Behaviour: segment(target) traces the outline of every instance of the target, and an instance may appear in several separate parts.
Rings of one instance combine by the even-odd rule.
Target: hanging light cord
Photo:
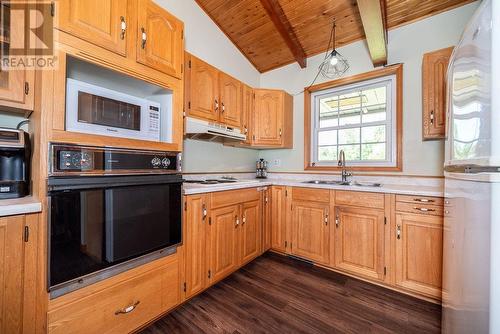
[[[330,34],[330,36],[327,49],[325,53],[324,60],[322,61],[326,60],[330,53],[329,50],[333,40],[333,43],[335,43],[335,37],[334,37],[336,29],[336,21],[334,17],[333,21],[333,25]],[[296,93],[291,96],[296,96],[301,94],[310,89],[316,82],[321,72],[321,66],[318,70],[316,75],[310,85],[305,88],[299,92]]]

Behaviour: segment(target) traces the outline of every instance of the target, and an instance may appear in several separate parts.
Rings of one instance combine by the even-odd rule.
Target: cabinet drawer
[[[173,261],[161,267],[144,273],[106,289],[99,291],[50,311],[48,315],[48,333],[125,333],[130,332],[158,316],[163,312],[177,305],[180,299],[180,293],[178,261]]]
[[[295,201],[307,201],[320,202],[329,203],[330,199],[330,191],[326,189],[318,189],[306,188],[294,187],[292,190],[292,199]]]
[[[335,191],[335,205],[342,205],[357,206],[371,208],[384,209],[384,194],[380,193],[361,192],[345,191]]]
[[[431,205],[435,205],[442,206],[444,202],[443,198],[437,197],[419,196],[403,195],[396,195],[396,201],[399,202],[403,202],[420,204]]]
[[[248,188],[250,189],[232,190],[228,191],[216,192],[212,194],[211,205],[211,209],[222,207],[234,205],[249,201],[260,200],[260,192],[255,188]]]
[[[443,206],[418,203],[417,202],[413,203],[400,202],[396,202],[396,212],[404,212],[422,214],[437,216],[443,216]]]

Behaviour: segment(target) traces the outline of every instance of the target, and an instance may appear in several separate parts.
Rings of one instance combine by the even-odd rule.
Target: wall
[[[417,175],[438,176],[442,175],[444,148],[444,141],[422,141],[421,63],[423,54],[427,52],[457,44],[467,22],[479,3],[473,3],[396,29],[390,30],[388,40],[388,64],[404,63],[403,84],[404,97],[403,108],[403,175]],[[303,136],[304,112],[304,100],[302,92],[294,97],[294,149],[284,150],[261,151],[259,157],[270,161],[270,171],[291,172],[303,172],[304,158],[304,140]],[[305,87],[309,86],[316,75],[318,67],[324,58],[324,53],[307,59],[307,68],[301,70],[296,63],[262,74],[260,87],[284,89],[293,95],[301,91]],[[349,60],[350,69],[344,76],[348,76],[374,70],[364,40],[337,49]],[[316,83],[328,81],[320,76]],[[281,165],[275,165],[275,159],[281,159]]]
[[[156,0],[156,2],[183,21],[185,26],[185,47],[187,51],[253,87],[259,87],[260,74],[216,25],[193,0]],[[191,140],[184,140],[184,172],[218,172],[241,171],[254,171],[256,161],[259,151],[246,149],[227,147],[220,144]]]

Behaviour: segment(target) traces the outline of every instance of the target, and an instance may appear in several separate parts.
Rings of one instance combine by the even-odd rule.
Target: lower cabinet
[[[263,204],[262,215],[262,248],[261,252],[263,253],[271,249],[271,222],[272,212],[271,201],[272,187],[265,187],[262,192],[262,196],[261,200]]]
[[[3,217],[0,220],[0,284],[1,288],[0,295],[0,333],[30,333],[35,331],[34,316],[36,305],[35,291],[36,273],[35,263],[36,263],[38,215],[34,214]]]
[[[330,239],[329,210],[330,210],[329,203],[318,203],[307,201],[294,201],[292,203],[292,224],[291,222],[292,237],[291,254],[299,257],[304,258],[326,265],[329,261],[329,243]]]
[[[263,227],[265,214],[263,201],[266,195],[264,187],[247,189],[185,196],[185,209],[184,258],[185,266],[184,299],[190,298],[233,272],[262,253]]]
[[[211,214],[209,232],[209,265],[208,274],[209,280],[214,282],[223,278],[232,272],[237,268],[239,260],[238,247],[239,245],[238,241],[240,221],[240,208],[238,204],[226,207],[213,209]]]
[[[49,307],[48,318],[48,333],[126,333],[131,332],[179,304],[180,298],[179,263],[177,253],[168,257],[149,264],[149,270],[140,270],[141,272],[133,275],[128,272],[110,279],[113,283],[104,281],[72,293],[72,296],[66,295],[55,300],[53,306]]]
[[[443,218],[438,216],[418,214],[396,213],[396,285],[410,291],[432,297],[441,298],[442,276],[443,223]]]
[[[384,210],[369,209],[358,207],[336,207],[335,226],[335,267],[363,277],[378,280],[384,280],[384,265],[385,261],[384,252]]]
[[[286,239],[287,235],[287,231],[286,227],[287,223],[286,216],[286,187],[282,186],[273,186],[271,192],[271,245],[272,249],[283,252],[286,252],[288,244]]]

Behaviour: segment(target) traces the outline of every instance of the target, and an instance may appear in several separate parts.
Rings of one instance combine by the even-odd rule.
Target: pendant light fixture
[[[347,61],[335,48],[336,44],[336,22],[334,18],[334,20],[326,55],[324,60],[320,66],[319,69],[323,77],[331,79],[337,78],[341,76],[349,69],[349,65]],[[330,49],[330,45],[333,40],[333,50],[330,52],[327,51]]]

